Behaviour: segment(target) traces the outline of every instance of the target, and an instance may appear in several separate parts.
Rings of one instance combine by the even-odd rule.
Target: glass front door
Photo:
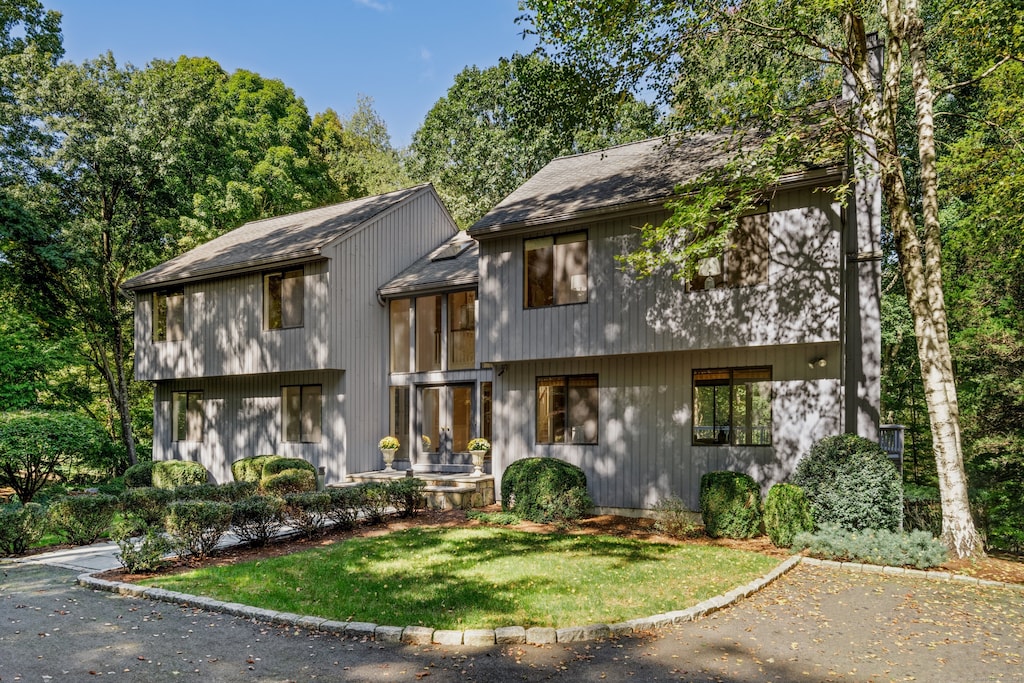
[[[471,435],[473,420],[473,385],[451,385],[445,386],[421,387],[418,392],[420,449],[423,457],[419,462],[435,464],[460,464],[464,461],[469,462],[468,445]]]

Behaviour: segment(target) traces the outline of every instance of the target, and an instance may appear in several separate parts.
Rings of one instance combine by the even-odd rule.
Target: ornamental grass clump
[[[109,530],[120,507],[120,502],[118,498],[106,494],[67,495],[54,501],[48,507],[48,517],[50,528],[74,545],[85,545],[95,542]]]
[[[181,557],[205,558],[213,550],[220,539],[231,527],[233,510],[230,504],[218,501],[180,500],[171,503],[168,509],[167,522],[167,530],[173,546]]]
[[[815,523],[819,525],[835,524],[849,530],[878,529],[896,531],[901,528],[903,510],[901,477],[893,464],[879,444],[855,435],[845,434],[825,438],[814,444],[808,453],[798,464],[790,482],[803,488],[811,505]]]
[[[513,513],[524,519],[540,523],[555,522],[571,522],[579,519],[591,509],[592,502],[587,492],[586,476],[582,469],[565,461],[554,458],[527,458],[511,462],[502,477],[502,506],[504,511]]]
[[[794,537],[801,532],[809,532],[814,530],[814,521],[809,502],[801,488],[791,484],[778,483],[772,486],[764,502],[764,523],[765,531],[776,547],[787,548],[792,546]]]
[[[15,502],[0,506],[0,553],[7,555],[19,555],[25,552],[30,546],[39,541],[45,532],[47,515],[45,509],[40,505],[32,502],[25,504]]]
[[[908,566],[925,569],[941,565],[948,558],[948,549],[930,534],[923,531],[900,533],[871,529],[851,531],[831,523],[825,523],[815,532],[802,532],[794,538],[794,549],[807,551],[812,557],[886,566]]]
[[[255,495],[232,503],[232,529],[241,541],[255,545],[266,545],[280,530],[285,518],[284,507],[284,501],[279,497]]]
[[[760,535],[762,527],[762,508],[759,485],[748,474],[728,471],[708,472],[701,478],[700,495],[700,508],[706,534],[714,538],[722,537],[740,539],[750,538]]]
[[[694,520],[694,515],[679,497],[671,495],[658,501],[652,509],[655,517],[655,529],[661,533],[674,538],[691,538],[702,534],[702,527]]]

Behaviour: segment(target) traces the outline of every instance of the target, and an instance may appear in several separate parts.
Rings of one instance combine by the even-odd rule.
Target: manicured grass
[[[769,571],[778,561],[764,555],[712,546],[656,544],[616,537],[529,533],[507,529],[478,527],[451,529],[413,529],[373,538],[357,538],[311,551],[230,566],[204,568],[145,581],[148,585],[271,609],[343,621],[350,620],[402,626],[421,625],[443,629],[490,628],[509,625],[558,627],[594,623],[612,623],[687,607],[749,581]]]

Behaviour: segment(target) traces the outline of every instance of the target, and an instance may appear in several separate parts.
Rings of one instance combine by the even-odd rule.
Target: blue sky
[[[77,63],[111,50],[118,62],[143,66],[154,58],[175,59],[181,55],[213,57],[229,73],[240,67],[283,82],[305,101],[311,115],[330,107],[344,116],[353,111],[358,95],[372,96],[375,110],[384,118],[396,146],[406,146],[432,105],[447,92],[456,74],[469,64],[485,68],[516,52],[529,52],[536,43],[521,37],[522,29],[513,22],[519,11],[514,0],[42,0],[47,8],[61,11],[66,58]]]

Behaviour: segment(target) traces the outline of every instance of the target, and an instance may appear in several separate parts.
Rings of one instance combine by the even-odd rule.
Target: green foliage
[[[809,502],[804,492],[800,487],[791,484],[779,483],[772,486],[764,502],[764,524],[766,533],[777,547],[792,547],[794,537],[800,532],[810,532],[814,530],[814,520]]]
[[[215,501],[178,500],[171,503],[168,508],[167,523],[167,531],[172,545],[180,556],[201,559],[207,557],[220,539],[231,527],[233,510],[231,504]]]
[[[1024,547],[1024,438],[993,437],[975,442],[969,470],[972,476],[972,482],[977,488],[975,497],[977,515],[984,530],[987,546],[1019,553]]]
[[[459,225],[468,227],[552,159],[561,155],[593,150],[657,135],[660,131],[657,109],[611,87],[592,73],[555,63],[542,55],[515,55],[490,68],[467,67],[459,74],[445,96],[432,106],[411,144],[410,173],[419,180],[432,182]]]
[[[578,519],[588,512],[592,504],[586,489],[586,476],[582,469],[565,461],[554,458],[525,458],[511,463],[504,473],[501,486],[503,510],[535,522],[570,521]]]
[[[124,479],[126,486],[131,487],[153,487],[153,470],[156,463],[151,460],[145,460],[131,466],[125,470]]]
[[[284,456],[274,455],[259,455],[240,459],[233,462],[231,465],[232,476],[235,481],[242,481],[258,483],[262,480],[264,465],[272,460],[280,459]]]
[[[921,569],[939,566],[949,557],[947,548],[926,531],[915,531],[908,533],[898,533],[885,530],[866,529],[857,531],[851,531],[834,524],[826,523],[821,525],[817,532],[801,532],[794,537],[793,547],[796,551],[806,549],[811,556],[819,558],[888,566],[911,566]]]
[[[20,555],[40,539],[45,531],[47,518],[45,509],[37,503],[28,503],[23,505],[19,502],[0,505],[0,552],[6,555]]]
[[[256,495],[232,502],[232,528],[241,541],[257,545],[264,545],[278,533],[284,520],[284,502],[280,497]]]
[[[700,490],[700,507],[706,533],[713,538],[750,538],[760,534],[762,526],[762,507],[759,487],[752,477],[743,473],[727,471],[708,472],[702,476]]]
[[[120,508],[120,502],[116,497],[104,494],[66,495],[50,503],[48,510],[48,521],[50,528],[60,534],[72,545],[84,545],[93,543],[109,531]]]
[[[904,527],[908,530],[919,530],[926,531],[937,537],[941,532],[942,519],[940,495],[937,487],[906,484],[904,488]]]
[[[519,524],[522,520],[518,515],[508,512],[488,512],[480,510],[471,510],[466,510],[466,515],[467,519],[479,521],[483,523],[501,526],[507,526]]]
[[[110,536],[119,547],[118,559],[125,571],[131,573],[156,572],[168,563],[163,557],[171,550],[171,545],[159,530],[150,525],[143,518],[132,515],[127,515],[114,525]]]
[[[158,488],[173,489],[184,486],[206,484],[209,478],[209,474],[205,467],[200,463],[192,461],[166,460],[164,461],[155,461],[152,473],[152,485]]]
[[[676,538],[688,538],[702,535],[702,528],[695,522],[694,515],[680,498],[671,495],[658,501],[652,509],[655,516],[655,529],[664,534]]]
[[[267,461],[263,464],[262,477],[265,479],[279,473],[292,469],[307,470],[316,476],[316,468],[309,462],[301,458],[278,457]]]
[[[316,490],[317,484],[315,474],[307,469],[287,469],[278,473],[265,477],[260,486],[261,491],[270,495],[283,496],[292,493],[312,492]]]
[[[168,505],[175,499],[175,494],[171,490],[148,487],[129,488],[121,495],[121,508],[126,515],[139,518],[147,525],[155,527],[163,527]]]
[[[389,504],[396,510],[399,517],[405,518],[413,516],[417,509],[423,508],[423,490],[425,486],[425,482],[417,478],[407,477],[402,479],[398,479],[387,482],[387,489]]]
[[[850,530],[875,529],[899,530],[902,520],[902,483],[894,465],[877,443],[851,434],[845,434],[825,438],[814,444],[807,455],[799,461],[790,481],[803,489],[810,503],[816,525],[835,524]]]
[[[284,496],[285,508],[285,514],[289,521],[290,525],[302,535],[310,538],[321,534],[325,527],[332,504],[330,496],[324,492],[307,492],[303,493],[291,493]]]
[[[360,511],[368,524],[380,524],[385,518],[387,509],[390,502],[387,485],[382,482],[363,482],[354,487],[358,491]]]
[[[100,451],[108,439],[101,426],[92,420],[73,413],[20,411],[0,414],[0,484],[13,488],[22,502],[31,502],[33,497],[58,471]]]
[[[330,499],[330,507],[327,513],[328,518],[332,521],[337,529],[350,529],[354,527],[361,509],[362,494],[360,488],[353,486],[344,487],[328,487],[325,491]]]

